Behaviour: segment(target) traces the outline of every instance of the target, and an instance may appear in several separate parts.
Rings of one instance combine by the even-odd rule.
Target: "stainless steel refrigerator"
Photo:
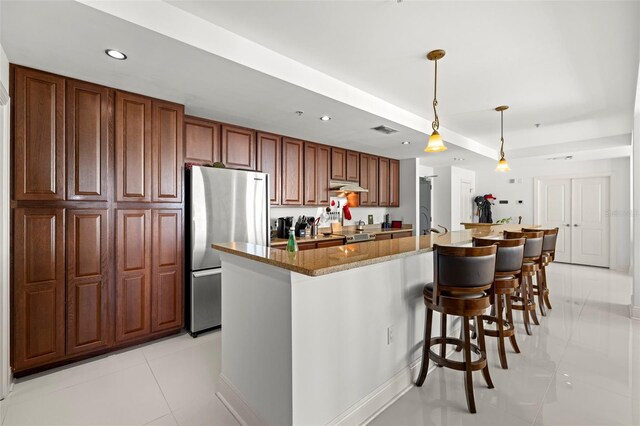
[[[194,337],[201,332],[221,325],[221,283],[222,271],[219,253],[211,248],[211,243],[232,242],[246,242],[266,246],[270,245],[269,212],[270,203],[268,174],[256,172],[206,167],[194,166],[187,173],[187,215],[190,219],[187,224],[187,259],[186,320],[187,331]]]

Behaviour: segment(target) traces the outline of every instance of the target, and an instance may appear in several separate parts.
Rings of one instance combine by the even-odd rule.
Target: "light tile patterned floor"
[[[508,353],[510,369],[502,370],[498,365],[495,341],[489,338],[489,356],[495,389],[486,389],[479,374],[474,378],[478,413],[474,415],[467,413],[461,372],[439,369],[430,373],[423,388],[413,388],[374,420],[372,425],[612,425],[617,424],[640,425],[640,322],[627,318],[632,282],[627,275],[603,269],[557,264],[550,267],[553,310],[534,329],[534,336],[524,336],[522,324],[518,321],[521,354]],[[0,403],[0,417],[3,426],[32,425],[237,425],[236,421],[215,396],[220,365],[221,332],[212,332],[194,339],[185,334],[34,376],[19,381],[8,398]]]

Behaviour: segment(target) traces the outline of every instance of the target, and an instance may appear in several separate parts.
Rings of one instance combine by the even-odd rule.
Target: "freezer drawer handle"
[[[210,270],[193,272],[192,274],[194,278],[198,278],[212,275],[219,274],[222,272],[221,268],[216,268],[218,269]]]

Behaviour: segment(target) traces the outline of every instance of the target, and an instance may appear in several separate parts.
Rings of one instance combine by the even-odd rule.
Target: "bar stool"
[[[504,231],[504,239],[512,239],[525,238],[524,257],[522,268],[520,283],[520,287],[516,295],[512,295],[512,301],[517,303],[512,304],[512,310],[523,310],[523,321],[525,329],[528,335],[532,335],[530,321],[530,317],[534,324],[539,325],[539,323],[536,312],[536,305],[533,292],[533,278],[537,273],[540,268],[540,260],[542,256],[543,236],[543,231],[529,232],[520,232]]]
[[[496,246],[482,247],[456,247],[433,245],[434,281],[424,286],[423,293],[426,310],[425,329],[421,369],[416,384],[421,387],[426,377],[430,360],[434,361],[437,365],[465,372],[464,380],[468,409],[473,414],[476,410],[471,372],[481,370],[488,387],[493,388],[486,357],[486,349],[482,317],[483,313],[490,305],[493,283],[495,279]],[[463,316],[463,339],[447,337],[447,315]],[[464,361],[455,361],[446,357],[446,344],[463,346]],[[441,312],[441,337],[431,338],[433,311]],[[477,321],[477,345],[471,342],[469,320],[472,316]],[[440,345],[440,354],[436,354],[430,347]],[[476,361],[471,359],[471,351],[480,356]]]
[[[515,352],[520,353],[515,336],[515,327],[513,322],[511,297],[519,286],[523,264],[525,240],[524,238],[499,240],[486,238],[473,238],[473,247],[480,247],[497,245],[496,266],[496,275],[494,283],[494,298],[491,302],[493,306],[490,315],[482,315],[483,319],[491,323],[496,322],[496,330],[485,329],[485,335],[497,338],[500,363],[502,368],[508,369],[505,344],[505,337],[508,337]],[[506,320],[503,316],[503,307],[505,312]]]
[[[558,227],[549,229],[523,228],[522,232],[539,231],[544,232],[543,242],[541,270],[539,272],[537,277],[538,285],[534,287],[534,294],[538,295],[538,299],[541,306],[546,305],[547,309],[552,309],[550,302],[548,284],[546,274],[546,267],[554,261],[556,245],[559,229]],[[540,292],[540,286],[542,289],[542,295]]]

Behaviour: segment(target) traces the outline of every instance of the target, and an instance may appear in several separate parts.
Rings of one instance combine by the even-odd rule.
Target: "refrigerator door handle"
[[[221,268],[217,268],[217,269],[193,272],[192,274],[194,278],[198,278],[213,275],[219,274],[222,272]]]

